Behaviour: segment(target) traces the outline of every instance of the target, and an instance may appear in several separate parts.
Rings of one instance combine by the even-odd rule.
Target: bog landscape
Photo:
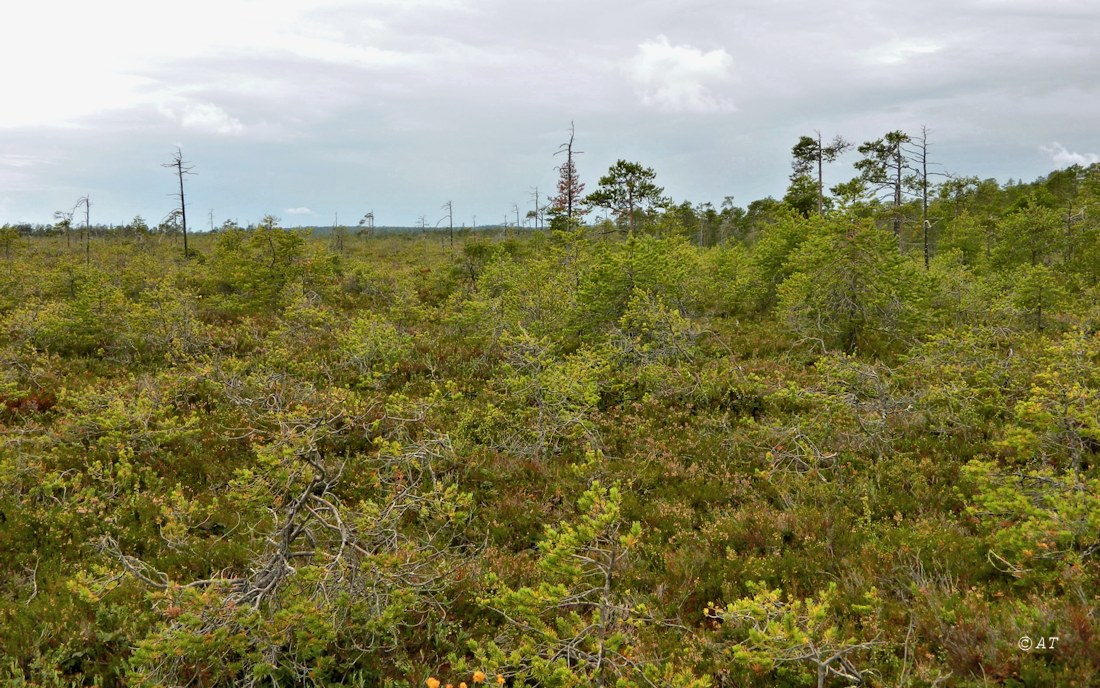
[[[351,227],[288,229],[275,217],[198,233],[186,228],[186,160],[174,158],[180,210],[152,229],[141,217],[120,228],[93,224],[87,198],[51,225],[4,226],[0,241],[0,683],[18,687],[119,686],[557,686],[1095,686],[1100,667],[1100,164],[1070,166],[1028,183],[941,175],[928,159],[927,132],[893,132],[859,145],[807,135],[795,145],[788,193],[739,206],[673,202],[664,195],[657,170],[623,159],[584,186],[570,139],[558,157],[558,189],[514,225],[389,230],[365,220]],[[854,180],[827,189],[821,175],[842,153],[858,160]]]

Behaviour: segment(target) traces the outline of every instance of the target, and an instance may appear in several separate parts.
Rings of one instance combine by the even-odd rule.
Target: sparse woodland
[[[888,138],[859,192],[823,197],[816,162],[803,164],[787,199],[717,207],[603,193],[608,220],[587,225],[559,208],[547,231],[441,233],[340,232],[324,236],[262,224],[190,236],[187,259],[179,236],[136,225],[79,237],[80,228],[0,233],[0,677],[9,686],[527,686],[1095,686],[1100,675],[1100,167],[1063,169],[1031,184],[939,180],[931,196],[893,194]],[[799,143],[810,162],[824,150],[819,140]],[[568,187],[580,187],[570,156]]]

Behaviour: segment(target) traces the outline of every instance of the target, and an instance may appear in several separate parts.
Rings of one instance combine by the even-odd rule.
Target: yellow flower
[[[459,687],[460,688],[468,688],[467,684],[464,682],[460,682]]]
[[[479,684],[484,682],[486,678],[485,673],[479,670],[474,672],[472,679],[475,684]]]
[[[433,677],[429,677],[425,682],[428,688],[439,688],[440,684],[439,680]]]
[[[498,674],[496,678],[496,681],[499,686],[503,686],[505,682],[505,680],[502,674]]]

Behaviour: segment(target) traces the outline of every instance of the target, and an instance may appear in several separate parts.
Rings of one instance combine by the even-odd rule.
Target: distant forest
[[[323,232],[282,228],[277,217],[185,235],[182,212],[153,228],[139,217],[124,227],[96,227],[84,212],[63,213],[49,226],[4,226],[0,235],[0,683],[11,686],[361,686],[662,686],[1096,686],[1100,668],[1100,165],[1062,169],[1030,183],[938,176],[922,139],[895,132],[858,146],[806,136],[794,147],[788,193],[742,207],[670,201],[651,168],[621,159],[586,190],[569,144],[562,149],[559,184],[530,226],[387,232],[368,221]],[[859,177],[825,189],[825,171],[850,148]]]

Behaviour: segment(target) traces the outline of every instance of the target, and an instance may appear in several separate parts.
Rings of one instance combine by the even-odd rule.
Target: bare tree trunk
[[[85,210],[85,248],[86,266],[90,264],[90,200],[88,196],[84,196]]]
[[[85,208],[85,225],[83,231],[83,238],[85,249],[86,266],[90,265],[90,197],[86,195],[78,199],[73,212],[83,204]]]
[[[447,210],[448,216],[447,214],[449,233],[449,248],[453,253],[454,243],[453,220],[453,201],[448,201],[441,207]]]
[[[817,171],[818,203],[819,215],[824,216],[823,174],[824,152],[822,148],[822,139],[820,131],[817,131],[818,142],[817,151],[818,149],[817,162]]]
[[[170,162],[162,164],[162,167],[170,168],[175,168],[175,172],[178,178],[179,186],[179,194],[174,194],[179,200],[179,207],[183,237],[183,253],[186,260],[189,256],[187,223],[186,216],[186,208],[184,186],[184,175],[189,174],[193,174],[192,168],[182,157],[182,151],[178,146],[175,153]]]
[[[943,177],[950,176],[942,172],[933,172],[928,169],[936,163],[930,162],[928,150],[929,146],[928,139],[929,129],[922,125],[919,138],[907,141],[911,146],[902,153],[910,160],[910,168],[916,175],[907,183],[920,195],[921,207],[922,244],[925,270],[929,269],[932,251],[931,242],[932,223],[929,217],[930,196],[933,188],[931,178],[936,176]],[[958,198],[956,198],[955,216],[959,216]]]

